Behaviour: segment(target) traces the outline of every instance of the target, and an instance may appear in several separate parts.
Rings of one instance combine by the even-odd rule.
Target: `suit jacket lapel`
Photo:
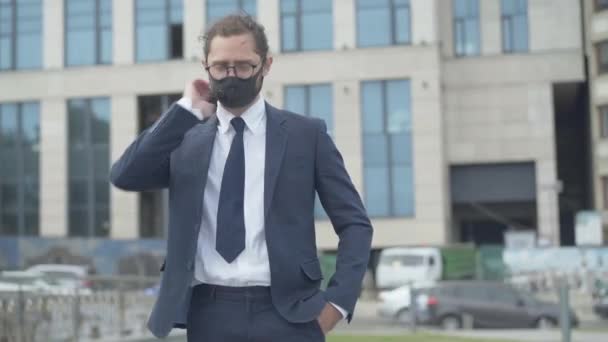
[[[266,217],[272,200],[276,185],[277,180],[282,163],[287,141],[287,133],[284,126],[286,118],[279,110],[266,103],[267,124],[266,135],[264,189],[264,217]]]
[[[192,160],[197,162],[193,162],[193,166],[197,175],[206,175],[196,178],[202,180],[198,185],[202,191],[197,191],[197,194],[201,194],[206,184],[208,171],[210,164],[211,157],[217,131],[217,126],[218,122],[217,117],[213,116],[204,122],[196,126],[189,141],[188,145],[191,149],[188,154],[193,156]],[[202,209],[202,202],[196,207]],[[196,197],[201,201],[204,199],[200,196]]]

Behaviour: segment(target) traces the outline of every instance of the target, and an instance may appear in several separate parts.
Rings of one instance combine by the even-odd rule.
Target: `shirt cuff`
[[[329,303],[341,313],[343,319],[347,317],[348,316],[348,312],[336,304],[329,302]]]
[[[181,106],[183,108],[187,110],[195,116],[200,120],[203,120],[203,115],[201,110],[197,108],[193,108],[192,105],[192,101],[190,98],[182,97],[181,99],[177,101],[177,104]]]

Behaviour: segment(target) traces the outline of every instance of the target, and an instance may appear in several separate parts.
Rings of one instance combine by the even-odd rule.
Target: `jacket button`
[[[191,271],[194,269],[194,262],[193,260],[189,260],[187,264],[187,268],[190,272]]]

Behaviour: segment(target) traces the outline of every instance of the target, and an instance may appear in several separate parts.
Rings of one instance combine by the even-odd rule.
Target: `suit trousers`
[[[187,319],[187,342],[325,342],[325,337],[317,321],[301,323],[292,323],[283,318],[277,311],[272,303],[269,287],[231,287],[203,284],[199,284],[193,288],[190,306]]]

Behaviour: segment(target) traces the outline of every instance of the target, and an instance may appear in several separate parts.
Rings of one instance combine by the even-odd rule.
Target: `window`
[[[39,144],[40,140],[39,133],[39,105],[35,101],[25,103],[10,103],[0,104],[0,235],[39,235]]]
[[[365,201],[369,215],[378,217],[401,216],[414,216],[414,198],[412,156],[410,86],[409,80],[391,80],[389,81],[368,81],[362,83],[363,151]]]
[[[110,64],[112,61],[112,0],[66,0],[66,45],[65,47],[66,65],[70,66],[104,64]]]
[[[316,117],[324,120],[327,126],[328,135],[333,136],[333,96],[331,84],[319,84],[317,85],[298,85],[285,87],[284,99],[285,109],[297,113]],[[326,219],[328,217],[317,196],[315,206],[315,216],[319,219]]]
[[[139,207],[140,237],[145,238],[165,238],[166,227],[168,227],[168,190],[140,191],[139,198]],[[182,94],[172,94],[170,95],[161,95],[139,96],[138,103],[139,131],[142,132],[153,125],[170,106],[173,102],[178,101]]]
[[[485,295],[485,300],[489,302],[493,302],[500,305],[509,306],[514,306],[517,304],[519,297],[515,291],[511,288],[507,286],[499,286],[487,285],[480,288],[481,292]]]
[[[595,0],[595,10],[597,11],[601,11],[607,9],[608,9],[608,0]]]
[[[608,72],[608,40],[596,43],[596,54],[598,66],[598,74],[603,74],[607,72]]]
[[[606,105],[598,107],[599,116],[600,132],[600,138],[604,138],[602,139],[608,138],[608,105]]]
[[[528,52],[528,28],[527,5],[527,0],[501,0],[501,13],[503,52],[509,53]]]
[[[470,56],[479,55],[480,49],[480,37],[479,14],[479,0],[454,0],[453,4],[454,26],[455,56]]]
[[[212,23],[216,20],[231,14],[246,14],[255,17],[257,13],[257,8],[256,0],[206,0],[206,21],[208,25]]]
[[[314,50],[331,50],[333,47],[333,17],[332,10],[333,2],[326,0],[281,0],[280,8],[281,12],[281,25],[282,39],[281,44],[283,52],[288,52]]]
[[[601,177],[603,204],[603,209],[608,210],[608,176],[603,176]]]
[[[380,46],[407,44],[411,44],[411,23],[410,0],[357,0],[357,43],[359,47]]]
[[[40,68],[42,59],[42,46],[41,37],[42,25],[41,0],[0,0],[0,70],[33,69]]]
[[[159,61],[171,59],[178,59],[183,57],[183,9],[182,0],[136,0],[136,59],[138,62]]]
[[[68,171],[69,189],[68,195],[69,199],[69,236],[100,237],[105,237],[109,235],[110,229],[110,187],[108,181],[110,165],[110,102],[108,98],[86,98],[68,100],[68,107],[69,167]]]

